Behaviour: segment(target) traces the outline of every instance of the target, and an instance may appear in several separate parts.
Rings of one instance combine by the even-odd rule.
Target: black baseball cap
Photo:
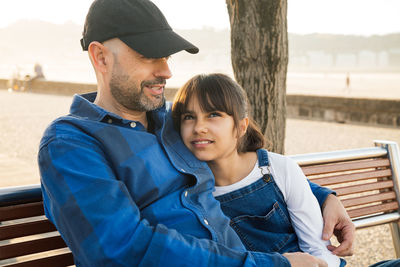
[[[118,38],[131,48],[146,57],[151,58],[159,58],[166,57],[182,50],[195,54],[200,50],[195,46],[173,31],[162,13],[155,4],[148,0],[95,0],[92,4],[88,12],[84,26],[83,37],[81,40],[81,45],[84,51],[87,51],[90,43],[94,41],[102,42],[114,38]]]

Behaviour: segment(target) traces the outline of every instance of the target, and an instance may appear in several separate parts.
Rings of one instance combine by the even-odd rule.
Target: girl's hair
[[[172,108],[172,114],[175,126],[179,132],[181,124],[181,115],[187,112],[189,102],[194,97],[198,100],[200,107],[204,112],[220,111],[224,112],[233,117],[235,129],[239,126],[239,121],[246,117],[249,117],[249,125],[245,134],[238,140],[237,151],[240,153],[252,151],[263,148],[266,142],[264,137],[256,123],[248,115],[248,102],[246,94],[242,87],[228,76],[223,74],[216,73],[214,74],[203,74],[197,75],[192,78],[183,85],[176,94]]]

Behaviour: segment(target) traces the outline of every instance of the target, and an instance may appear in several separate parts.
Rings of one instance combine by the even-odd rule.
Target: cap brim
[[[180,51],[185,50],[190,53],[194,54],[199,52],[198,48],[171,30],[167,30],[150,32],[145,33],[126,36],[119,37],[122,41],[134,50],[139,53],[146,57],[151,58],[160,58],[169,56]]]

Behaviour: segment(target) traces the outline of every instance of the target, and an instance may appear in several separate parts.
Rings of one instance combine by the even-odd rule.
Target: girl
[[[216,191],[212,194],[220,201],[222,209],[227,216],[231,218],[231,225],[239,235],[248,250],[280,253],[302,251],[325,260],[329,266],[345,266],[345,261],[332,254],[327,248],[329,241],[322,241],[323,220],[317,200],[312,193],[306,178],[297,164],[290,158],[264,150],[265,141],[263,135],[247,113],[247,98],[243,89],[228,76],[221,74],[210,74],[208,75],[198,75],[189,80],[178,92],[175,98],[172,109],[175,126],[179,129],[184,143],[199,160],[206,161],[215,176]]]

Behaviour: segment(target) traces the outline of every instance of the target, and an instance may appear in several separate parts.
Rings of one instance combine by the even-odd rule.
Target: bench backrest
[[[74,265],[73,257],[54,225],[43,216],[44,214],[41,191],[39,185],[0,189],[0,266],[15,267],[60,266],[67,266]]]
[[[312,181],[320,185],[334,189],[345,207],[357,228],[361,228],[391,222],[398,221],[400,217],[399,210],[399,175],[395,165],[398,164],[398,148],[396,143],[388,142],[377,142],[375,147],[359,149],[299,155],[292,156],[299,164],[307,177]]]

